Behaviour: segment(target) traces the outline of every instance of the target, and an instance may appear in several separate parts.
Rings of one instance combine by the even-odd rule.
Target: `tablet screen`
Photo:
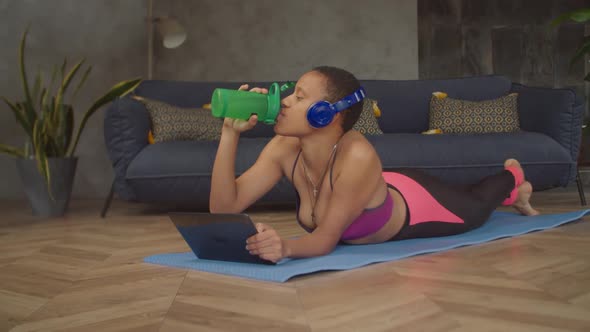
[[[256,255],[251,255],[246,248],[246,240],[257,233],[256,229],[249,216],[245,214],[219,214],[197,213],[174,213],[169,216],[191,249],[199,259],[216,260],[262,264],[275,264]]]

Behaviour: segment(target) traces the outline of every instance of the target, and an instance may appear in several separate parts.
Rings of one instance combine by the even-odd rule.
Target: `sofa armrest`
[[[122,198],[128,200],[135,200],[135,195],[130,187],[126,184],[126,174],[128,166],[135,157],[142,149],[148,145],[148,133],[151,127],[151,122],[148,111],[142,103],[129,97],[123,97],[115,100],[110,106],[105,113],[104,124],[104,130],[105,144],[115,173],[114,186],[115,192]]]
[[[584,113],[584,105],[583,98],[570,89],[530,87],[521,84],[513,83],[511,91],[519,93],[518,100],[518,106],[521,128],[523,130],[543,133],[553,138],[568,151],[573,161],[577,161],[581,140],[582,128],[582,124]]]

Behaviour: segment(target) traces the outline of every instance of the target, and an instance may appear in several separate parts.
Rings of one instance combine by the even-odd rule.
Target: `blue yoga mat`
[[[180,268],[186,268],[209,272],[275,282],[284,282],[295,276],[321,271],[354,269],[368,264],[396,260],[416,255],[442,251],[459,247],[483,243],[501,238],[517,236],[527,233],[556,227],[569,222],[577,220],[588,214],[590,210],[582,210],[572,212],[556,214],[550,214],[528,217],[506,212],[494,212],[489,220],[482,227],[466,233],[445,237],[403,240],[369,245],[338,245],[333,252],[325,256],[302,259],[286,259],[273,266],[253,264],[206,260],[198,259],[192,252],[184,253],[171,253],[154,255],[144,258],[145,262]]]

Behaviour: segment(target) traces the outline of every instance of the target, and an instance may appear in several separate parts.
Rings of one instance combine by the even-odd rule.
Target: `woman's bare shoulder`
[[[276,135],[269,143],[269,148],[272,149],[273,159],[280,165],[285,175],[290,175],[296,157],[300,150],[300,143],[299,138]]]
[[[300,148],[300,144],[298,138],[275,135],[267,144],[265,148],[263,153],[270,156],[274,160],[280,163],[286,159],[297,154]]]
[[[343,136],[339,145],[342,153],[346,155],[353,155],[357,157],[377,156],[377,153],[372,144],[368,141],[364,135],[355,130],[351,130]]]
[[[339,156],[335,166],[340,172],[347,169],[352,172],[356,173],[371,174],[379,174],[382,166],[381,161],[373,145],[368,141],[364,135],[356,131],[351,130],[343,136],[339,145],[338,152]]]
[[[367,140],[365,136],[357,132],[350,131],[345,134],[339,145],[339,150],[334,166],[333,186],[335,191],[342,187],[343,192],[347,192],[353,187],[358,189],[363,188],[369,191],[362,191],[368,196],[362,196],[361,191],[357,192],[359,198],[367,199],[366,203],[368,204],[372,194],[378,189],[379,180],[382,173],[382,164],[378,154],[372,144]]]
[[[273,148],[277,148],[280,151],[287,152],[298,151],[300,148],[300,142],[298,138],[278,135],[275,135],[268,144],[270,146]]]

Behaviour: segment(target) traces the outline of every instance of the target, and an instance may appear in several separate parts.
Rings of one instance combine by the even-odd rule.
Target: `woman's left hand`
[[[256,223],[256,228],[259,233],[247,239],[246,244],[247,242],[246,249],[253,255],[257,255],[261,258],[275,263],[279,261],[287,255],[284,241],[272,227],[268,225],[260,223]]]

